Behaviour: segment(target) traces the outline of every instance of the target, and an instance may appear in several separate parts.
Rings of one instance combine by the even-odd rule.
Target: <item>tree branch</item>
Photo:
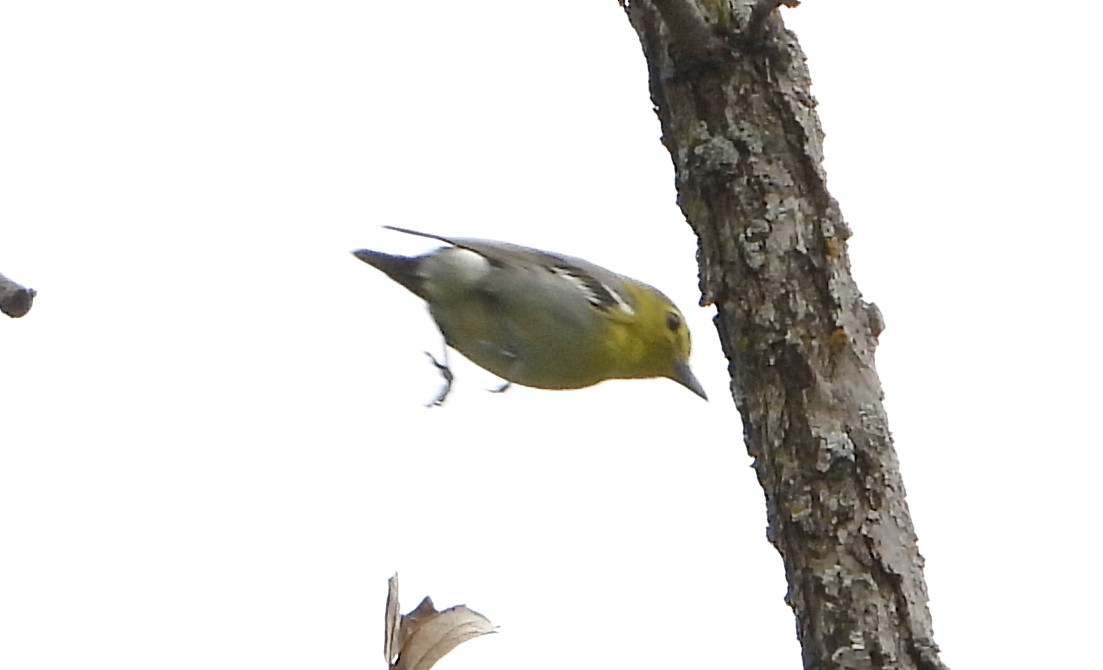
[[[782,557],[805,668],[821,670],[941,670],[920,556],[874,363],[874,353],[883,323],[877,309],[863,300],[851,273],[846,243],[851,231],[826,186],[821,131],[803,51],[774,10],[794,0],[727,0],[717,5],[732,15],[719,17],[729,37],[771,45],[760,57],[715,59],[710,68],[687,69],[678,63],[676,44],[690,42],[700,10],[689,0],[632,0],[629,17],[647,56],[652,99],[662,126],[662,139],[674,162],[679,206],[697,234],[703,301],[717,306],[716,326],[729,364],[734,399],[741,416],[744,441],[765,494],[769,538]],[[721,429],[738,435],[738,426]]]
[[[12,318],[19,318],[28,313],[31,308],[36,292],[32,289],[26,288],[0,274],[0,311]]]

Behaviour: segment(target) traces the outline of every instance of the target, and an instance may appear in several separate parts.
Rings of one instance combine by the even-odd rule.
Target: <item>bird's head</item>
[[[631,283],[626,287],[632,298],[634,313],[626,320],[625,339],[621,345],[632,359],[631,366],[642,373],[634,376],[665,377],[676,381],[707,401],[705,391],[690,369],[691,336],[684,316],[669,298],[656,289],[643,284]]]

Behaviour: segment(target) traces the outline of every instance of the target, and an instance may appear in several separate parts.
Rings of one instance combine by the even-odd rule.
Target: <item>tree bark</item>
[[[28,313],[32,305],[36,292],[32,289],[26,288],[0,274],[0,311],[12,318],[19,318]]]
[[[702,303],[717,305],[716,326],[729,363],[733,396],[742,418],[744,439],[766,498],[768,537],[781,554],[789,587],[786,599],[795,614],[805,669],[943,668],[934,639],[920,557],[874,364],[874,350],[883,325],[878,308],[863,301],[850,272],[847,244],[850,231],[827,188],[822,163],[822,135],[804,56],[794,35],[783,27],[777,6],[798,4],[792,0],[621,0],[648,62],[651,94],[675,168],[678,203],[699,239]]]

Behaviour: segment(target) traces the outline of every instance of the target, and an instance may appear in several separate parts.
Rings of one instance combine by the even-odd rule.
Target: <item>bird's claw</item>
[[[498,394],[502,393],[506,391],[512,386],[512,382],[508,381],[496,388],[488,389],[489,392],[493,393]]]
[[[429,352],[425,352],[434,366],[439,370],[445,382],[443,387],[435,398],[425,406],[430,407],[441,406],[450,392],[454,377],[452,372],[447,363],[447,352],[444,354],[445,362],[441,363]]]

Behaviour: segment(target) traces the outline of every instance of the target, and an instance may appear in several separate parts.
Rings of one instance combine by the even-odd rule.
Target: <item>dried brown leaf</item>
[[[486,617],[464,606],[460,605],[418,619],[415,625],[409,620],[404,621],[404,632],[410,631],[408,637],[404,635],[404,643],[397,661],[394,666],[394,670],[430,670],[437,661],[461,643],[470,639],[494,632],[494,627]]]
[[[429,597],[425,597],[413,611],[403,616],[398,615],[398,584],[396,574],[389,581],[385,626],[384,653],[392,670],[429,670],[444,656],[461,643],[470,639],[495,632],[495,628],[486,617],[462,605],[456,606],[438,612]]]
[[[401,631],[401,625],[399,613],[398,590],[398,576],[396,572],[388,581],[388,592],[385,609],[385,628],[384,651],[386,662],[391,666],[399,652],[401,645],[400,639]]]

